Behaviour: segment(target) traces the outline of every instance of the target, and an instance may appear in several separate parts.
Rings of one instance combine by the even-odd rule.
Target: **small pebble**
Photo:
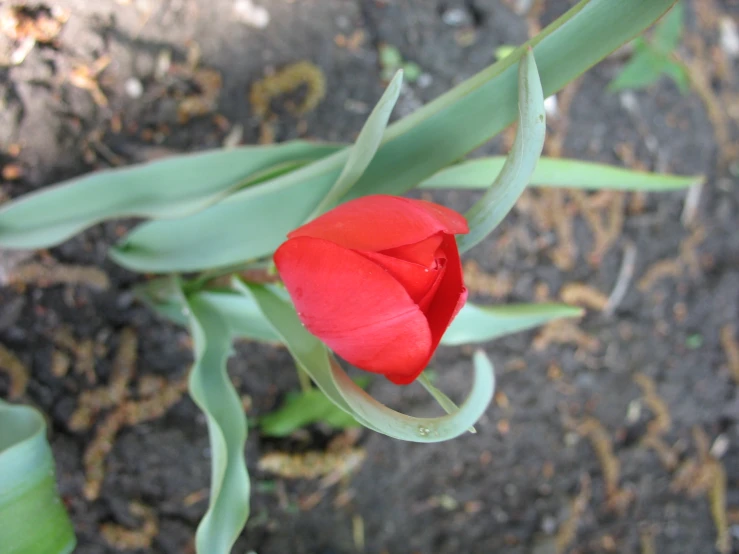
[[[428,88],[433,82],[433,76],[428,73],[422,73],[417,79],[416,83],[419,88]]]
[[[720,24],[720,42],[722,50],[731,58],[735,58],[739,57],[739,34],[736,24],[732,18],[726,16],[721,19]]]
[[[639,108],[638,103],[637,97],[632,91],[626,91],[621,93],[619,97],[622,108],[629,112],[633,114],[637,113]]]
[[[557,528],[557,522],[555,518],[551,515],[547,515],[542,518],[541,527],[543,532],[549,535],[553,534]]]
[[[144,91],[144,87],[140,80],[134,77],[131,77],[125,81],[124,87],[126,93],[129,97],[133,99],[137,99],[141,97]]]
[[[726,434],[720,434],[715,440],[712,445],[710,451],[711,456],[717,459],[721,459],[725,455],[728,450],[730,445],[729,440]]]
[[[445,11],[442,15],[442,21],[446,24],[450,26],[458,26],[470,23],[468,14],[465,9],[459,8],[452,8]]]
[[[233,6],[233,13],[240,22],[252,27],[260,29],[266,28],[270,20],[270,15],[266,8],[254,5],[251,0],[236,0]]]

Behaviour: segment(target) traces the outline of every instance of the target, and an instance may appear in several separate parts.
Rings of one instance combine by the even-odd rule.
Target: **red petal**
[[[289,239],[305,236],[328,240],[338,245],[357,250],[380,251],[420,242],[437,233],[459,233],[469,231],[464,217],[450,209],[427,202],[386,195],[373,195],[359,198],[340,205],[312,221],[289,233]]]
[[[357,253],[338,246],[329,241],[307,237],[300,237],[286,241],[276,252],[274,259],[302,321],[311,332],[322,340],[342,358],[362,369],[383,374],[389,378],[421,373],[431,354],[431,335],[426,318],[399,282],[380,266]]]
[[[447,258],[446,269],[430,304],[425,312],[431,332],[431,353],[435,351],[444,333],[467,299],[467,291],[463,284],[462,267],[454,237],[446,235],[441,247]],[[396,384],[407,384],[415,380],[424,368],[420,368],[416,374],[394,375],[387,375],[388,379]]]
[[[439,266],[438,275],[432,286],[428,290],[424,296],[418,301],[419,308],[426,314],[427,314],[431,304],[440,286],[443,281],[446,270],[446,260],[445,258],[438,261]]]
[[[404,260],[417,263],[427,267],[431,266],[435,258],[435,254],[443,239],[444,234],[440,232],[420,242],[382,251],[383,254]]]
[[[445,227],[445,232],[449,234],[465,234],[469,233],[469,229],[468,224],[464,216],[453,210],[442,205],[422,200],[410,200],[437,220]]]
[[[370,252],[358,252],[363,256],[379,265],[402,285],[415,303],[419,303],[421,299],[425,297],[429,290],[437,280],[440,274],[440,267],[438,266],[431,268],[410,262],[391,257],[380,253]]]

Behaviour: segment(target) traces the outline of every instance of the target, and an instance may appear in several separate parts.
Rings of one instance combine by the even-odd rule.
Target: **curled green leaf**
[[[399,96],[403,80],[403,70],[398,70],[375,107],[367,119],[354,144],[349,151],[348,158],[341,173],[336,181],[314,212],[315,217],[334,206],[338,200],[346,194],[362,175],[372,160],[383,138],[390,116]]]
[[[500,172],[484,195],[466,214],[470,229],[469,234],[458,236],[457,241],[461,253],[468,250],[480,242],[495,229],[513,207],[529,182],[543,148],[546,128],[543,91],[533,53],[530,48],[521,59],[519,70],[519,114],[517,134],[512,148]]]
[[[385,406],[374,399],[354,383],[329,353],[325,345],[303,327],[292,304],[277,293],[273,288],[250,284],[234,279],[234,287],[255,299],[266,317],[283,339],[299,366],[303,367],[326,396],[340,408],[369,428],[392,437],[415,442],[438,442],[451,439],[464,433],[481,417],[492,398],[495,382],[492,366],[484,353],[479,352],[474,356],[475,378],[471,393],[460,409],[449,415],[436,418],[419,418],[402,414]]]
[[[195,360],[189,379],[189,391],[192,398],[205,415],[208,425],[211,450],[211,487],[209,507],[198,527],[196,535],[196,549],[199,554],[228,554],[244,526],[248,517],[250,485],[244,456],[247,428],[243,407],[237,391],[229,379],[226,369],[226,362],[232,351],[232,338],[228,325],[217,309],[206,300],[200,297],[186,299],[189,310],[190,327],[194,342]]]
[[[0,553],[5,554],[67,554],[72,552],[76,543],[73,529],[57,491],[52,453],[46,438],[46,426],[43,416],[35,409],[24,406],[15,406],[0,400]]]
[[[408,441],[428,443],[445,441],[455,438],[468,431],[480,418],[484,413],[492,399],[495,388],[495,381],[493,368],[489,359],[482,350],[477,350],[473,356],[474,378],[472,389],[468,397],[459,409],[445,416],[428,418],[413,417],[393,410],[376,400],[356,385],[336,361],[332,359],[331,368],[331,375],[338,390],[355,413],[361,420],[370,422],[373,428],[391,437]]]

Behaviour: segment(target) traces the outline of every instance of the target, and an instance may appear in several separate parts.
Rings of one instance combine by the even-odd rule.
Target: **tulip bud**
[[[463,216],[443,206],[424,201],[384,195],[360,197],[341,205],[293,231],[275,253],[274,260],[303,324],[337,354],[358,368],[383,375],[396,384],[407,384],[415,380],[425,368],[451,321],[464,304],[468,294],[463,282],[461,263],[454,235],[468,233],[467,223]]]

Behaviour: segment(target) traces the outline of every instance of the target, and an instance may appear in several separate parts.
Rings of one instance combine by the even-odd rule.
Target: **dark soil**
[[[722,144],[698,94],[681,95],[667,78],[647,91],[612,94],[605,88],[625,60],[617,55],[601,63],[559,97],[560,116],[553,118],[548,153],[647,169],[708,176],[694,220],[687,226],[680,221],[686,193],[626,197],[623,210],[609,210],[619,195],[584,198],[597,217],[625,214],[599,261],[591,255],[597,243],[583,204],[562,193],[530,194],[492,239],[471,254],[482,270],[511,282],[510,288],[470,287],[482,304],[556,299],[567,284],[582,283],[610,295],[629,244],[636,249],[634,278],[612,318],[593,308],[576,327],[588,335],[548,342],[537,330],[485,345],[497,368],[499,394],[475,434],[437,445],[408,444],[366,431],[358,438],[368,457],[357,473],[326,490],[315,480],[287,481],[257,470],[257,462],[266,451],[323,449],[330,438],[318,427],[301,438],[278,442],[251,432],[246,452],[253,483],[251,520],[233,552],[280,553],[446,553],[663,552],[691,554],[716,552],[717,530],[709,499],[727,516],[735,551],[739,543],[739,389],[730,369],[727,339],[739,340],[739,200],[729,144]],[[528,19],[515,13],[516,1],[358,0],[274,0],[266,2],[270,23],[260,30],[237,20],[233,0],[58,0],[45,6],[69,9],[70,17],[52,44],[38,44],[21,64],[0,69],[0,166],[19,166],[20,178],[4,171],[3,192],[10,198],[94,169],[219,146],[235,124],[243,126],[243,143],[255,143],[265,133],[248,100],[249,87],[269,70],[307,58],[324,71],[328,94],[315,110],[298,118],[277,101],[271,128],[277,141],[301,137],[351,141],[383,89],[377,51],[382,42],[395,46],[426,75],[403,91],[395,116],[405,115],[493,61],[496,46],[522,43],[530,30],[564,12],[573,2],[550,0]],[[83,456],[96,431],[73,432],[68,424],[81,392],[107,383],[122,328],[132,327],[139,337],[137,379],[149,375],[178,379],[188,371],[190,344],[185,331],[159,319],[133,300],[130,288],[141,279],[106,260],[106,248],[119,238],[121,225],[102,224],[40,257],[60,263],[101,267],[112,282],[103,292],[86,285],[17,284],[0,289],[0,341],[28,367],[32,378],[22,399],[48,414],[61,492],[75,524],[80,554],[120,552],[100,530],[107,523],[137,529],[143,522],[128,511],[131,500],[154,508],[159,528],[145,552],[190,553],[195,527],[206,508],[209,465],[206,425],[192,402],[185,397],[162,417],[121,430],[110,452],[99,499],[85,500]],[[722,54],[717,40],[721,16],[737,19],[737,2],[691,1],[684,57],[700,60],[736,139],[736,64]],[[230,366],[241,393],[250,397],[249,418],[268,412],[298,383],[289,354],[275,347],[243,343]],[[201,67],[218,70],[223,80],[213,112],[179,122],[173,91],[198,91],[191,78],[155,75],[162,52],[171,51],[172,63],[182,68],[197,44]],[[55,332],[65,325],[77,341],[93,340],[97,385],[73,370],[63,377],[52,373]],[[471,349],[441,349],[434,362],[441,388],[460,400],[469,386]],[[396,387],[377,379],[369,389],[379,400],[410,413],[430,413],[436,408],[419,386]],[[666,465],[643,438],[655,436],[656,406],[644,399],[637,375],[649,376],[665,406],[663,440],[672,450],[678,465]],[[99,106],[89,92],[70,83],[70,71],[107,55],[112,60],[97,79],[109,105]],[[462,210],[473,202],[473,194],[439,193],[433,198]],[[660,260],[675,260],[674,271],[650,284],[641,281]],[[614,457],[604,456],[589,438],[598,420]],[[717,466],[727,472],[726,509],[714,494]],[[511,135],[505,132],[483,152],[503,152]],[[304,501],[318,490],[325,496],[308,510]],[[0,371],[0,396],[9,394],[9,379]],[[707,436],[711,454],[702,454],[698,429]],[[557,222],[571,223],[572,238],[562,234]],[[558,254],[569,248],[575,256],[569,266]],[[614,462],[621,466],[615,481],[611,478]],[[722,74],[715,60],[726,60]]]

